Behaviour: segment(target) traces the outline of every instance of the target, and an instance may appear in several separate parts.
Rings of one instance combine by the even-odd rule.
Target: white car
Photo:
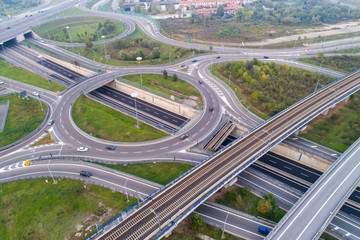
[[[33,95],[38,96],[40,94],[37,92],[33,92]]]
[[[4,84],[4,82],[0,80],[0,85]]]
[[[79,152],[84,152],[88,151],[88,148],[86,147],[78,147],[77,150]]]

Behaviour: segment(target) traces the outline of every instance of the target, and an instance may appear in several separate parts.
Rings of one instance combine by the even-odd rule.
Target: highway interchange
[[[53,157],[62,156],[77,157],[76,147],[85,145],[90,147],[90,152],[81,154],[81,156],[112,162],[149,161],[168,160],[174,158],[191,163],[197,162],[203,159],[204,155],[183,151],[189,147],[193,146],[196,142],[203,139],[214,130],[206,126],[216,126],[225,111],[248,127],[253,127],[262,121],[242,107],[232,92],[228,89],[224,83],[217,81],[214,77],[209,75],[208,67],[218,61],[224,62],[255,57],[262,58],[265,54],[272,57],[266,61],[275,61],[314,70],[313,66],[299,63],[294,60],[304,49],[294,49],[277,51],[260,49],[237,49],[239,54],[235,55],[226,52],[234,52],[234,48],[213,46],[215,51],[222,51],[220,61],[213,55],[212,59],[207,56],[196,57],[198,63],[194,64],[189,60],[184,60],[183,63],[190,66],[190,74],[183,73],[178,71],[178,63],[165,66],[145,66],[141,68],[142,73],[160,73],[166,67],[171,75],[176,72],[181,78],[193,84],[200,92],[204,98],[205,106],[214,105],[217,110],[213,114],[205,110],[196,123],[180,131],[188,133],[190,137],[185,141],[180,142],[177,136],[143,144],[115,143],[117,147],[116,151],[107,151],[104,145],[114,143],[93,138],[76,127],[71,118],[70,111],[72,104],[85,89],[89,91],[97,88],[115,77],[139,72],[138,67],[115,67],[97,63],[59,48],[47,42],[34,39],[38,44],[57,53],[79,62],[81,66],[85,66],[93,69],[101,68],[104,72],[80,82],[65,92],[60,98],[54,93],[5,79],[5,87],[9,87],[17,91],[25,89],[29,91],[35,90],[39,92],[50,108],[50,116],[57,122],[53,127],[45,126],[32,137],[16,146],[2,151],[0,168],[5,168],[14,164],[18,165],[26,159],[37,159],[41,156],[46,157],[51,153]],[[144,24],[148,21],[131,16],[130,21],[135,25],[127,24],[130,26],[139,25],[144,32],[158,40],[175,45],[208,50],[208,46],[174,41],[161,35],[153,24]],[[50,131],[60,144],[32,149],[25,147],[31,142],[40,137],[45,130]],[[330,42],[324,43],[324,47],[316,46],[310,51],[324,50],[329,51],[339,48],[348,48],[356,45],[334,45]],[[27,68],[42,74],[44,70],[40,64],[33,64]],[[341,77],[340,73],[314,67],[317,71]],[[40,176],[36,172],[22,167],[25,175]],[[29,23],[25,22],[18,25],[20,29],[27,29]],[[64,1],[63,5],[68,8],[72,6],[69,1]],[[196,82],[200,79],[204,80],[205,84],[200,85]],[[334,151],[327,154],[329,158],[333,157]],[[24,61],[21,65],[29,64],[29,61]],[[9,58],[17,63],[17,58]],[[44,170],[42,174],[47,175],[48,171]],[[124,186],[120,184],[119,189],[123,190]],[[56,163],[50,163],[51,169]],[[34,62],[39,61],[35,57]],[[206,132],[203,126],[207,127]]]

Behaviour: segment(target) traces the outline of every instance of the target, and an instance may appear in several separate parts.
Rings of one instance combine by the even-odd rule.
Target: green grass
[[[309,58],[303,58],[299,59],[300,61],[319,66],[321,65],[322,67],[332,69],[340,72],[347,73],[351,72],[360,68],[360,56],[342,55],[340,56],[332,56],[321,58],[317,57]]]
[[[360,48],[353,48],[349,49],[346,49],[337,51],[329,52],[330,53],[344,53],[348,54],[349,53],[353,54],[356,53],[360,53]]]
[[[182,94],[188,96],[196,96],[200,101],[202,100],[201,96],[199,92],[195,87],[183,80],[179,79],[174,83],[172,76],[168,76],[168,79],[164,80],[163,75],[155,74],[142,74],[143,87],[145,86],[170,95],[175,95],[176,97],[183,98]],[[141,84],[141,80],[139,74],[134,74],[132,75],[128,75],[121,77],[136,83]],[[175,94],[179,92],[181,94]],[[163,88],[156,87],[158,86]]]
[[[279,222],[281,219],[286,213],[287,212],[278,207],[275,208],[271,213],[265,214],[260,213],[257,209],[258,202],[263,199],[250,192],[247,196],[243,195],[240,193],[241,189],[240,187],[234,187],[234,189],[229,191],[234,191],[238,194],[239,198],[235,201],[230,201],[224,196],[227,194],[221,194],[220,197],[219,197],[215,199],[217,203],[230,207],[249,214],[255,216],[259,216],[270,220],[275,222]],[[230,190],[223,188],[218,192],[224,193]]]
[[[1,5],[0,10],[0,17],[4,17],[8,15],[12,16],[19,13],[24,12],[29,9],[33,8],[40,5],[43,1],[41,0],[36,0],[16,1],[6,1],[2,0],[0,4]],[[8,4],[11,3],[13,4]],[[4,6],[5,3],[5,7]]]
[[[103,26],[106,18],[94,17],[70,17],[65,19],[60,19],[54,20],[50,22],[45,23],[37,27],[33,28],[33,31],[40,36],[44,38],[61,42],[71,42],[69,35],[69,31],[73,42],[84,42],[85,39],[92,39],[92,35],[97,38],[98,25],[100,22]],[[110,20],[115,24],[115,28],[112,32],[107,34],[106,37],[109,38],[119,35],[126,30],[126,25],[122,22],[114,20]],[[65,29],[67,26],[71,27],[67,30]],[[98,33],[101,35],[99,37],[101,38],[102,33]]]
[[[327,117],[320,121],[315,118],[309,125],[308,123],[308,129],[299,136],[301,136],[337,151],[344,152],[349,146],[353,144],[360,135],[360,94],[358,93],[351,96],[347,104],[341,107],[335,107],[340,109],[337,112],[333,113],[330,112]]]
[[[71,8],[67,10],[52,16],[50,17],[52,18],[58,16],[63,16],[77,14],[88,14],[89,12],[81,10],[78,8]]]
[[[21,239],[81,239],[74,236],[76,232],[75,226],[82,225],[86,227],[91,226],[91,229],[86,233],[88,235],[95,230],[95,221],[99,226],[132,204],[136,203],[136,199],[131,198],[129,203],[126,202],[126,196],[117,192],[114,193],[110,190],[94,185],[88,185],[84,188],[84,183],[78,181],[62,179],[56,184],[52,184],[52,180],[48,178],[49,184],[43,179],[14,182],[0,185],[1,190],[0,207],[0,222],[1,220],[0,234],[1,238],[10,240]],[[108,213],[108,218],[97,221],[103,213]],[[83,220],[90,218],[87,223]]]
[[[182,48],[162,43],[162,42],[154,40],[145,34],[137,27],[136,30],[129,36],[125,38],[131,41],[135,39],[139,39],[152,40],[156,42],[159,49],[161,53],[160,58],[154,59],[144,59],[141,61],[141,65],[157,65],[173,63],[181,60],[191,56],[192,54],[191,49]],[[107,62],[105,58],[105,54],[104,45],[94,45],[89,51],[84,47],[77,47],[73,50],[75,53],[93,60],[97,62],[105,63],[110,65],[119,66],[139,66],[138,61],[127,61],[116,59],[112,57]],[[113,51],[116,55],[120,50],[113,49],[111,43],[106,44],[107,54],[110,55]],[[185,53],[181,56],[175,54],[176,49]],[[126,49],[124,50],[130,52],[139,50],[134,47],[130,49]],[[69,51],[73,51],[72,48],[63,47]],[[207,51],[200,51],[199,53],[205,53]],[[195,49],[195,55],[199,54],[198,53]]]
[[[48,5],[51,6],[57,4],[65,0],[52,0],[50,4]]]
[[[131,174],[144,179],[160,184],[164,185],[171,181],[185,172],[193,166],[187,164],[172,162],[155,162],[157,163],[152,163],[130,164],[125,166],[123,165],[118,165],[106,164],[98,163],[98,164],[114,169]]]
[[[47,109],[45,105],[42,104],[44,111],[43,113],[39,102],[31,98],[23,100],[22,98],[18,98],[18,93],[16,96],[10,95],[0,97],[0,101],[5,100],[9,100],[10,104],[6,123],[3,132],[0,132],[0,147],[5,146],[18,140],[24,137],[36,129],[41,123],[45,117]]]
[[[148,125],[139,121],[140,129],[136,129],[136,119],[128,116],[118,111],[106,106],[83,95],[81,95],[74,104],[72,114],[74,121],[82,130],[88,133],[92,133],[93,136],[104,139],[109,140],[123,142],[139,142],[152,140],[162,138],[169,135]]]
[[[86,6],[86,8],[92,9],[90,8],[100,0],[90,0],[92,1],[88,1],[85,6]]]
[[[65,86],[53,81],[50,81],[50,85],[49,85],[47,80],[44,78],[31,72],[21,68],[12,65],[12,67],[8,63],[1,59],[0,60],[0,69],[1,75],[11,79],[25,83],[45,89],[52,91],[61,91],[66,89],[66,87]]]

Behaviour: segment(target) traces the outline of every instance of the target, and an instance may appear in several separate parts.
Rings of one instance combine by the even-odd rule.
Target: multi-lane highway
[[[207,56],[198,56],[200,70],[196,70],[190,59],[183,62],[190,66],[190,75],[177,72],[177,64],[168,67],[170,73],[177,73],[180,77],[196,86],[203,96],[205,106],[213,105],[220,110],[213,113],[205,111],[196,123],[185,129],[190,134],[190,138],[182,142],[176,137],[149,144],[120,144],[116,151],[105,151],[104,146],[110,142],[92,138],[77,128],[73,123],[69,109],[80,94],[86,89],[92,89],[92,85],[107,81],[117,76],[134,73],[138,73],[138,69],[130,67],[115,67],[97,63],[49,44],[52,43],[33,39],[32,41],[53,52],[79,62],[81,66],[85,66],[91,69],[101,69],[110,71],[109,73],[93,77],[68,90],[59,100],[55,94],[44,92],[44,100],[49,103],[52,118],[56,119],[55,127],[45,127],[41,130],[49,129],[61,145],[44,147],[39,150],[32,150],[25,148],[15,151],[8,149],[1,158],[0,167],[5,167],[14,163],[20,162],[24,159],[36,159],[40,156],[45,156],[51,153],[57,156],[79,156],[75,149],[79,145],[90,146],[90,151],[84,156],[115,162],[162,159],[181,158],[189,161],[200,160],[204,156],[190,153],[183,153],[182,150],[192,145],[197,141],[205,138],[219,122],[224,110],[248,127],[256,126],[261,121],[243,108],[228,88],[208,74],[207,68],[215,62],[215,55],[212,60]],[[225,52],[237,52],[242,54],[221,55],[221,62],[243,59],[248,59],[252,57],[261,57],[265,54],[276,57],[270,60],[311,69],[321,72],[327,71],[326,69],[321,69],[289,60],[283,60],[283,58],[298,58],[302,49],[272,50],[255,50],[224,47],[216,47],[213,49]],[[208,50],[208,46],[189,43],[178,42],[162,36],[153,23],[147,24],[148,20],[133,16],[126,16],[128,24],[128,30],[137,23],[143,31],[154,38],[174,45]],[[16,33],[26,30],[30,23],[17,20],[19,26],[13,26],[12,30],[1,36],[3,40]],[[267,132],[257,135],[251,135],[258,141],[262,142],[261,137],[272,139],[277,136]],[[165,67],[144,67],[143,72],[159,73]],[[327,42],[322,50],[334,50],[335,46]],[[103,13],[104,15],[118,18],[118,14]],[[328,71],[332,75],[341,76],[338,72]],[[15,83],[13,88],[18,89],[23,85]],[[39,68],[39,59],[34,58],[33,60]],[[203,80],[205,84],[197,85],[198,79]],[[66,0],[63,9],[70,6]],[[16,147],[26,146],[26,141]],[[330,152],[327,156],[337,157]],[[318,51],[320,47],[316,47],[311,50]],[[30,141],[42,134],[36,134]],[[40,22],[39,17],[35,21]],[[123,36],[131,32],[126,32]],[[7,86],[11,79],[5,85]],[[110,38],[107,42],[112,41]]]
[[[117,226],[105,234],[101,239],[116,239],[120,237],[124,239],[143,239],[152,237],[158,234],[164,235],[166,231],[160,232],[158,228],[158,217],[163,227],[170,225],[167,229],[174,227],[177,218],[182,218],[187,215],[191,209],[199,204],[212,194],[214,190],[223,185],[234,174],[236,174],[269,149],[275,144],[319,114],[340,100],[357,91],[360,87],[360,70],[347,76],[341,80],[328,85],[320,90],[276,115],[240,139],[234,142],[230,146],[219,152],[196,167],[180,178],[149,198],[143,205],[128,218]]]

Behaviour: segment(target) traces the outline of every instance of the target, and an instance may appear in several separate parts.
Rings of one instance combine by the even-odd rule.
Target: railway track
[[[274,145],[281,141],[287,136],[307,122],[338,101],[360,89],[360,70],[348,75],[343,78],[328,85],[291,106],[257,127],[247,134],[234,142],[194,168],[189,171],[183,176],[168,185],[160,191],[154,194],[141,204],[138,209],[122,222],[104,234],[98,239],[125,239],[129,240],[142,239],[149,239],[157,235],[161,231],[175,225],[174,221],[181,216],[189,214],[188,210],[204,201],[221,186],[232,176],[239,173],[267,151]]]

